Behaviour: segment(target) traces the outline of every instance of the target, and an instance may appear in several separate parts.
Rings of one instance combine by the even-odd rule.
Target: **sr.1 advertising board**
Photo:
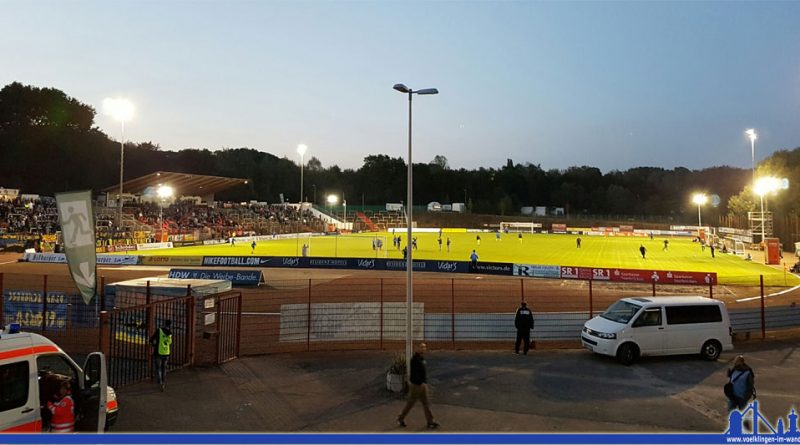
[[[572,279],[621,282],[630,282],[668,284],[717,285],[717,274],[713,272],[693,272],[627,269],[613,268],[589,268],[583,267],[561,266],[561,279]]]
[[[519,276],[523,276],[539,278],[561,278],[560,266],[527,264],[513,264],[513,274]]]

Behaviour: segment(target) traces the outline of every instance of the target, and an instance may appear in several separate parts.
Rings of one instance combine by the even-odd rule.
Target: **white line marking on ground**
[[[15,263],[19,262],[16,260],[12,260],[14,261],[9,261],[0,263],[0,265]]]
[[[791,292],[797,290],[800,286],[800,285],[778,292],[766,295],[764,298],[767,298],[777,296]],[[757,297],[750,297],[741,299],[737,299],[736,302],[743,302],[757,300],[761,298],[760,296],[755,296]]]

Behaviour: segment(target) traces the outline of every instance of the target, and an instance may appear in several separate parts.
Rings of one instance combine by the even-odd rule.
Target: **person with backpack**
[[[741,354],[735,358],[733,367],[727,371],[728,381],[724,388],[724,392],[728,399],[728,411],[735,409],[740,410],[744,410],[751,399],[756,398],[756,392],[754,384],[754,372],[752,368],[746,364],[743,356]]]
[[[171,352],[172,337],[171,326],[171,320],[165,320],[162,327],[157,329],[150,339],[150,343],[153,347],[154,364],[156,373],[157,381],[161,391],[163,392],[165,388],[165,382],[167,362]]]

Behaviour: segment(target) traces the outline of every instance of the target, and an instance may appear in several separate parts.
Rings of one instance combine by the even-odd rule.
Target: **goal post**
[[[535,229],[542,229],[542,223],[526,222],[500,222],[500,230],[503,232],[514,232],[535,233]]]

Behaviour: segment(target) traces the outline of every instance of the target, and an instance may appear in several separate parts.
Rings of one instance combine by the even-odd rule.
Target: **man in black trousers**
[[[520,342],[524,342],[524,347],[523,351],[526,356],[530,346],[530,332],[534,326],[534,321],[532,311],[527,306],[526,302],[522,301],[519,308],[517,309],[515,317],[515,327],[517,331],[515,346],[515,354],[519,354]]]

